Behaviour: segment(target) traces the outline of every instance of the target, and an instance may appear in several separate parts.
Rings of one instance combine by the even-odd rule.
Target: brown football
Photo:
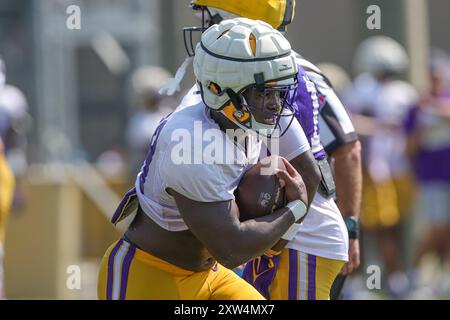
[[[285,189],[280,187],[278,179],[275,173],[275,169],[281,169],[285,170],[284,164],[280,158],[276,156],[272,156],[267,158],[262,159],[245,173],[239,184],[235,194],[237,203],[240,213],[240,221],[244,221],[267,215],[286,204]]]

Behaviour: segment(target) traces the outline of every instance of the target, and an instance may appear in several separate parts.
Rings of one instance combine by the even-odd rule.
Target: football
[[[286,204],[285,189],[280,186],[278,179],[275,173],[276,169],[286,170],[281,158],[277,156],[270,156],[261,160],[246,172],[241,180],[235,193],[237,203],[240,213],[240,221],[244,221],[267,215]]]

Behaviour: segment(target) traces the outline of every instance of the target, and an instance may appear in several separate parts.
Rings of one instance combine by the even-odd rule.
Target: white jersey
[[[286,247],[295,249],[305,253],[331,259],[348,261],[348,232],[340,212],[333,199],[326,199],[317,193],[311,205],[306,218],[305,218],[299,231],[295,237]],[[289,160],[311,149],[301,126],[295,118],[291,125],[285,134],[279,139],[279,155]],[[184,98],[182,104],[179,108],[186,108],[186,106],[193,105],[201,101],[201,97],[195,85]],[[266,155],[264,145],[261,152],[262,157]],[[288,117],[283,117],[280,121],[288,121]]]
[[[317,192],[307,214],[300,228],[294,239],[289,242],[286,247],[317,256],[325,258],[344,261],[348,261],[348,232],[345,223],[339,210],[336,204],[332,198],[325,198]]]
[[[210,117],[208,109],[200,102],[187,108],[183,103],[167,118],[161,122],[153,139],[148,156],[142,169],[137,178],[135,186],[139,202],[144,212],[162,228],[172,231],[180,231],[188,229],[177,207],[173,197],[166,192],[168,188],[172,189],[188,198],[200,202],[207,202],[226,201],[234,199],[234,192],[240,180],[247,169],[257,162],[260,151],[261,142],[257,141],[254,135],[248,135],[246,139],[246,147],[239,143],[235,143],[233,139],[220,129],[216,122]]]
[[[330,259],[348,261],[348,232],[342,216],[333,198],[325,198],[318,193],[316,193],[306,216],[302,223],[296,236],[285,246],[305,253]],[[288,129],[287,134],[280,139],[280,151],[279,155],[289,160],[293,160],[291,149],[302,142],[301,135],[297,130],[301,130],[301,127],[292,126]]]

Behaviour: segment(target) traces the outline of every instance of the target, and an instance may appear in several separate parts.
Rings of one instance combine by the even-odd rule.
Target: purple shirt
[[[421,144],[415,158],[415,169],[416,175],[420,182],[424,183],[431,182],[438,182],[450,184],[450,142],[446,142],[438,147],[431,148],[426,142]],[[426,130],[431,130],[432,126],[441,125],[445,125],[450,126],[450,122],[438,124],[425,121],[424,120],[426,116],[417,105],[415,108],[412,108],[404,123],[406,132],[409,134],[416,132],[422,133]],[[450,99],[450,93],[442,94],[441,98]]]

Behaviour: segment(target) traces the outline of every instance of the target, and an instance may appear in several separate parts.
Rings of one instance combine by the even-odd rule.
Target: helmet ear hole
[[[221,95],[222,93],[222,88],[217,84],[213,82],[210,82],[208,86],[208,89],[216,95]]]

